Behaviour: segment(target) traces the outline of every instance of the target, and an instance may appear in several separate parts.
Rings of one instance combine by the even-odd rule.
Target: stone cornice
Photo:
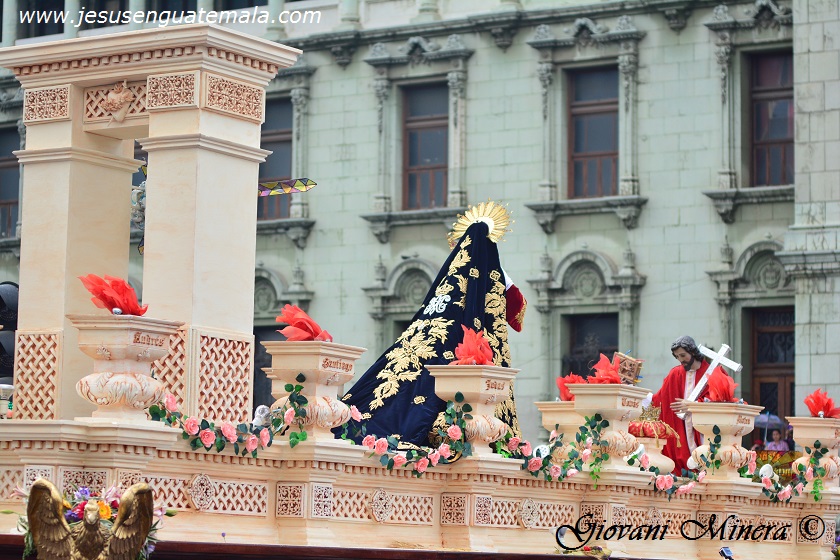
[[[131,79],[138,75],[194,70],[202,66],[216,69],[235,77],[262,84],[273,78],[279,69],[293,65],[300,52],[296,49],[213,25],[195,24],[152,29],[125,34],[109,34],[48,43],[38,43],[3,49],[0,53],[0,66],[12,68],[19,81],[28,88],[69,80],[75,77],[93,76],[101,83],[110,83],[116,79]],[[150,50],[148,43],[150,34],[154,34],[155,47]]]
[[[25,164],[35,162],[54,161],[79,161],[92,163],[98,166],[134,172],[145,162],[130,158],[126,158],[92,150],[80,148],[45,148],[43,149],[29,149],[14,151],[13,154],[17,156],[20,163]]]
[[[735,222],[735,211],[738,206],[745,204],[756,204],[786,202],[794,202],[794,185],[787,186],[755,187],[740,189],[724,189],[703,191],[704,195],[711,199],[717,211],[724,223],[730,224]]]
[[[315,223],[315,220],[300,218],[286,218],[288,219],[268,220],[262,220],[257,222],[257,231],[258,235],[284,234],[300,249],[305,248],[307,239]],[[305,295],[311,295],[311,292],[300,292]]]
[[[466,207],[447,207],[438,208],[369,214],[359,216],[370,223],[370,229],[381,243],[387,243],[389,238],[390,230],[395,227],[434,224],[439,223],[448,229],[459,214],[466,211]]]
[[[530,203],[525,205],[535,213],[535,217],[545,233],[550,234],[554,231],[556,218],[560,216],[582,215],[602,213],[615,213],[627,229],[632,229],[636,227],[641,208],[646,204],[647,198],[635,195],[628,196],[613,196],[597,198],[589,198]]]
[[[159,137],[138,139],[144,150],[148,152],[163,149],[169,150],[176,149],[187,149],[200,148],[226,155],[257,162],[262,163],[271,152],[266,150],[200,134],[185,134]]]

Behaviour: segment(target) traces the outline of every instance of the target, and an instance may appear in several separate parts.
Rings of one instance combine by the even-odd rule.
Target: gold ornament
[[[508,232],[511,221],[511,216],[507,208],[493,201],[487,201],[474,206],[470,206],[464,214],[459,216],[453,225],[453,229],[448,235],[449,244],[452,249],[465,233],[469,226],[477,222],[485,222],[489,228],[488,238],[496,244]]]

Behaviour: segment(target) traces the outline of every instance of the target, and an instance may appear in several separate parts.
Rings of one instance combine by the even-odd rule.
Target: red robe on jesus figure
[[[672,407],[676,400],[687,398],[708,369],[709,363],[704,360],[694,340],[688,336],[680,338],[672,344],[672,353],[681,365],[672,368],[666,377],[661,388],[652,398],[652,405],[661,408],[660,419],[673,428],[679,439],[679,448],[675,437],[668,438],[663,450],[664,454],[675,462],[674,474],[680,476],[683,469],[688,469],[687,462],[693,450],[702,443],[702,435],[693,429],[690,413],[686,415],[685,420],[679,419]],[[696,400],[701,401],[708,393],[708,384],[701,392]],[[723,371],[719,366],[716,370]]]

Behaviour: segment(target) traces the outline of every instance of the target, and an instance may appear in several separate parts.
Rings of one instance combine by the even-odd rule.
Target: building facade
[[[819,386],[839,398],[840,325],[840,14],[833,0],[587,2],[572,0],[321,0],[250,2],[100,1],[102,10],[249,10],[261,3],[270,17],[298,23],[237,23],[233,27],[303,49],[297,65],[281,71],[269,88],[262,146],[274,152],[261,167],[261,180],[309,177],[319,184],[310,192],[259,199],[254,331],[257,341],[277,338],[274,318],[285,303],[300,304],[340,342],[369,348],[360,363],[362,371],[394,340],[419,306],[447,253],[446,230],[467,205],[489,199],[507,203],[516,221],[500,246],[503,265],[530,302],[523,332],[510,335],[521,424],[532,438],[539,433],[538,413],[530,403],[557,397],[556,376],[584,372],[599,352],[623,351],[646,360],[642,385],[655,390],[671,366],[670,343],[684,333],[715,349],[726,342],[745,369],[736,378],[741,396],[781,416],[804,414],[803,397]],[[37,204],[18,189],[20,172],[13,151],[23,146],[22,92],[9,75],[0,84],[0,280],[16,280],[19,236],[27,231],[18,219],[20,204]],[[156,23],[80,28],[15,23],[32,2],[4,2],[2,44],[142,28]],[[255,404],[271,399],[261,371],[267,357],[257,352]],[[142,256],[132,250],[131,282],[142,292]],[[67,0],[55,9],[79,10],[78,2]]]

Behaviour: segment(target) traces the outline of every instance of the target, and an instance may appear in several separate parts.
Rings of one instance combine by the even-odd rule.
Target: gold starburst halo
[[[508,232],[511,221],[511,216],[507,208],[491,200],[486,202],[482,202],[474,206],[470,206],[464,214],[458,216],[448,237],[450,248],[453,248],[471,225],[477,222],[485,222],[489,228],[488,238],[496,244]]]

